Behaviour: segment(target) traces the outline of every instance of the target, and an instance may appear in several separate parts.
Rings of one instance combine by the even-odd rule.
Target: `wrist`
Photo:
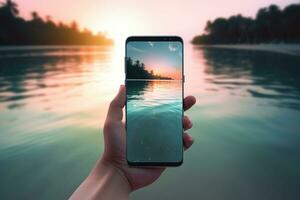
[[[131,186],[127,178],[123,172],[117,167],[113,164],[102,157],[101,159],[97,161],[96,165],[92,171],[90,175],[94,173],[98,173],[103,171],[107,171],[111,175],[119,182],[120,182],[120,185],[123,185],[124,188],[129,191],[129,194],[132,191]],[[99,175],[100,174],[96,175],[99,176]]]
[[[129,182],[128,181],[128,180],[120,169],[116,167],[111,163],[102,158],[96,163],[96,165],[94,168],[91,172],[87,179],[89,179],[96,183],[96,184],[101,185],[101,190],[105,190],[106,194],[111,192],[114,194],[118,193],[117,194],[119,195],[119,199],[121,199],[121,195],[123,197],[128,197],[131,191],[131,187]]]
[[[131,189],[126,177],[124,177],[118,169],[108,162],[101,159],[97,163],[89,175],[85,180],[73,194],[70,199],[97,199],[101,200],[113,199],[128,200]]]

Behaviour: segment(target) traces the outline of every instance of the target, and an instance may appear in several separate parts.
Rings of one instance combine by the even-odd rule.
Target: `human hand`
[[[127,164],[126,155],[126,138],[125,125],[123,121],[123,110],[125,103],[126,96],[125,91],[125,86],[121,85],[118,93],[115,97],[110,104],[106,120],[104,126],[104,139],[105,147],[103,156],[100,162],[110,165],[115,168],[121,176],[125,179],[132,191],[148,185],[154,182],[162,173],[165,169],[165,167],[132,167]],[[194,140],[189,134],[185,132],[183,136],[184,149],[186,150],[193,144]],[[196,101],[195,97],[189,96],[184,99],[184,110],[186,111],[194,105]],[[192,124],[190,120],[187,116],[184,116],[183,121],[184,130],[186,131],[192,127]]]

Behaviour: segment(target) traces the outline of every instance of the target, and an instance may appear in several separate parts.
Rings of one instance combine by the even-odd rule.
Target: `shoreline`
[[[196,45],[198,44],[194,45],[194,46],[202,48],[214,48],[231,49],[242,50],[261,51],[273,52],[277,53],[286,54],[294,56],[300,56],[300,44],[232,44],[224,45],[226,44],[214,45]]]
[[[106,45],[105,44],[101,45],[0,45],[0,51],[9,51],[26,50],[37,50],[60,49],[65,49],[82,48],[87,48],[85,47],[92,48],[109,47],[113,47],[114,45],[115,44],[110,45]]]

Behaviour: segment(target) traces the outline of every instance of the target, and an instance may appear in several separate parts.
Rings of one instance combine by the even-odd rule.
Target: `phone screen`
[[[183,131],[183,125],[182,121],[183,113],[183,41],[178,37],[157,38],[153,37],[147,38],[138,38],[132,37],[126,41],[126,56],[125,60],[126,70],[126,120],[127,160],[129,164],[144,165],[177,165],[181,164],[183,155],[183,141],[182,137]]]

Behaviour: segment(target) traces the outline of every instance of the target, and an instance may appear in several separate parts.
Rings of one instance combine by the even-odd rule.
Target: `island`
[[[67,24],[62,22],[55,23],[50,16],[46,16],[44,20],[36,11],[31,13],[32,18],[30,20],[26,20],[19,16],[19,12],[17,4],[11,0],[6,0],[0,7],[0,45],[4,46],[13,45],[112,45],[113,41],[105,36],[106,35],[102,33],[94,34],[88,29],[80,30],[76,22],[74,20],[71,24]]]
[[[145,66],[146,65],[138,60],[133,61],[132,58],[128,57],[126,59],[126,69],[127,67],[126,74],[126,78],[129,79],[148,79],[167,80],[173,80],[172,78],[168,77],[161,76],[160,74],[155,74],[153,71],[153,70],[148,71],[145,67]]]
[[[254,19],[250,17],[245,17],[240,14],[226,18],[219,17],[213,21],[208,21],[204,30],[204,34],[195,36],[192,40],[192,44],[210,45],[221,44],[252,44],[269,43],[273,44],[284,43],[300,43],[300,25],[299,21],[300,17],[300,4],[292,4],[281,9],[276,5],[271,5],[268,7],[259,9]]]

